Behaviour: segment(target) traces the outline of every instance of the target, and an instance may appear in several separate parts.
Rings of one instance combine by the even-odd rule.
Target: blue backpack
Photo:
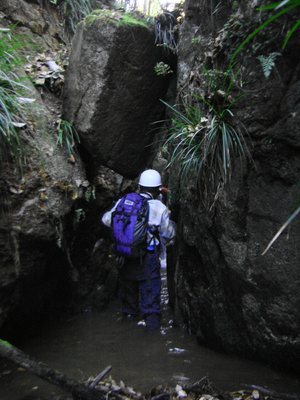
[[[120,255],[128,257],[138,257],[145,253],[147,246],[147,237],[149,213],[149,207],[148,200],[144,197],[137,193],[133,192],[125,195],[120,200],[115,210],[112,214],[112,231],[115,244],[115,250]]]

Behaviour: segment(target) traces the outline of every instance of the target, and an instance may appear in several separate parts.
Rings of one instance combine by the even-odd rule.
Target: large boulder
[[[154,33],[143,22],[136,20],[131,16],[109,11],[100,11],[89,16],[78,25],[73,41],[69,67],[67,73],[64,91],[64,117],[74,124],[81,138],[82,145],[96,166],[104,165],[127,177],[135,177],[146,164],[151,154],[151,145],[153,144],[155,127],[151,123],[161,119],[162,108],[159,99],[164,97],[167,86],[167,78],[156,75],[154,69],[156,63],[162,60],[161,48],[156,47]]]
[[[210,210],[203,207],[203,196],[192,179],[181,186],[177,204],[179,214],[177,268],[175,275],[177,288],[177,303],[183,313],[184,320],[197,335],[199,342],[228,351],[237,351],[250,357],[258,357],[268,361],[300,370],[300,321],[299,317],[300,295],[299,285],[300,281],[300,223],[299,218],[291,223],[289,230],[277,240],[266,255],[262,255],[263,250],[279,228],[299,204],[300,160],[299,156],[300,84],[299,35],[293,37],[282,56],[277,59],[276,66],[267,80],[256,56],[279,51],[277,25],[268,28],[261,37],[249,45],[238,60],[243,76],[247,76],[252,82],[245,80],[240,93],[235,87],[234,95],[246,93],[235,104],[233,122],[241,122],[246,126],[252,142],[252,161],[242,169],[236,168],[230,185],[223,191],[214,207]],[[213,75],[222,59],[226,69],[228,52],[241,41],[241,34],[247,35],[255,29],[254,16],[256,12],[252,3],[231,11],[235,15],[228,20],[225,12],[223,22],[219,19],[209,32],[200,23],[209,10],[202,8],[197,1],[191,0],[187,2],[187,18],[181,34],[178,75],[179,91],[186,96],[190,93],[197,93],[207,87],[207,67]],[[174,188],[178,182],[177,169],[171,175],[171,184]],[[242,13],[245,7],[249,15]],[[217,85],[217,90],[225,88]]]

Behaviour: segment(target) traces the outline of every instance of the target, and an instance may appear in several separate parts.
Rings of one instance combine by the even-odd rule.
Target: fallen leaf
[[[13,126],[18,128],[22,128],[26,126],[26,123],[16,122],[12,122],[12,124]]]
[[[44,202],[46,202],[48,199],[48,197],[46,193],[43,192],[42,191],[39,195],[40,200]]]
[[[20,194],[24,192],[25,191],[19,188],[16,188],[11,186],[10,188],[9,186],[9,191],[13,194]]]
[[[17,98],[20,103],[32,103],[36,101],[34,98],[27,98],[23,97],[19,97]]]
[[[76,160],[74,156],[71,154],[68,159],[67,161],[70,163],[75,164]]]
[[[33,82],[37,85],[41,85],[41,86],[45,84],[45,79],[43,78],[38,78]]]
[[[76,200],[78,197],[78,193],[76,192],[72,192],[71,198],[73,199],[71,200]]]

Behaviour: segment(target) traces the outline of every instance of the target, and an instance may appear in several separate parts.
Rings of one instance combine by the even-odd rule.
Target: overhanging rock
[[[64,94],[64,118],[73,123],[80,136],[82,145],[86,149],[95,166],[104,165],[128,177],[135,177],[146,164],[149,159],[151,145],[154,141],[153,122],[161,119],[162,107],[159,101],[165,94],[167,87],[167,78],[155,75],[154,68],[156,63],[162,60],[162,51],[154,44],[154,34],[146,25],[126,23],[122,19],[124,15],[115,13],[104,17],[100,12],[98,16],[89,16],[78,27],[73,41],[69,67],[67,73]]]

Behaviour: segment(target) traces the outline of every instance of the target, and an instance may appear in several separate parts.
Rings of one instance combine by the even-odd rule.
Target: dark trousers
[[[141,265],[140,260],[128,260],[123,267],[120,276],[120,295],[122,306],[122,313],[125,314],[137,315],[141,313],[145,320],[147,329],[159,329],[160,325],[161,311],[160,307],[161,289],[160,266],[159,260],[157,254],[152,253],[145,256]]]

